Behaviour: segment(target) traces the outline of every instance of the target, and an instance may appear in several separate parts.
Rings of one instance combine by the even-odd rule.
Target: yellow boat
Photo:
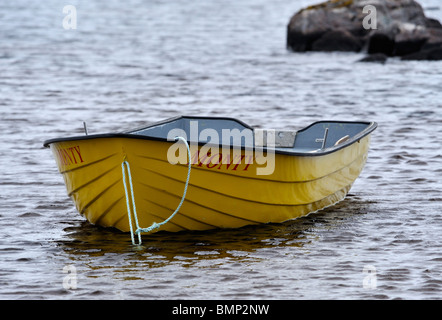
[[[231,118],[201,117],[188,117],[182,116],[149,125],[139,129],[118,133],[88,135],[51,139],[44,142],[44,146],[51,148],[59,170],[64,179],[68,194],[73,200],[78,211],[91,223],[128,232],[138,229],[138,234],[147,230],[140,227],[156,226],[147,231],[155,232],[159,229],[172,232],[187,230],[206,230],[216,228],[236,228],[252,224],[284,222],[313,212],[343,200],[363,168],[367,158],[371,134],[378,124],[374,122],[324,121],[316,122],[299,131],[254,129],[242,122]],[[165,222],[160,229],[157,223]]]

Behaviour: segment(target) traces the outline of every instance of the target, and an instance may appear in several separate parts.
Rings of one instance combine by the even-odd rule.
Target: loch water
[[[0,282],[0,299],[287,299],[441,299],[442,290],[442,62],[388,60],[385,64],[358,63],[364,54],[344,53],[295,53],[285,50],[286,26],[293,13],[315,1],[224,0],[220,1],[194,0],[62,1],[34,1],[14,0],[0,4]],[[128,234],[93,226],[80,216],[69,198],[50,151],[41,145],[46,139],[83,133],[83,121],[87,122],[89,133],[101,133],[125,130],[180,115],[230,116],[259,128],[299,129],[317,120],[368,120],[377,122],[366,167],[345,200],[320,212],[289,222],[206,232],[159,233],[143,236],[143,246],[134,248]],[[438,0],[420,0],[428,16],[442,20],[442,6]],[[69,4],[76,8],[76,29],[65,29],[63,8]]]

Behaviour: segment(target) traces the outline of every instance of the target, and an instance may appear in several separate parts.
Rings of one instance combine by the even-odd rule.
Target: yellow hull
[[[184,230],[206,230],[216,228],[236,228],[252,224],[287,221],[324,208],[344,199],[354,181],[359,175],[365,164],[369,147],[370,135],[366,135],[357,142],[331,153],[317,156],[303,156],[276,154],[274,172],[269,175],[256,175],[258,164],[213,164],[203,160],[192,165],[189,186],[185,200],[177,215],[160,229],[174,232]],[[68,194],[73,200],[77,209],[91,223],[107,227],[113,227],[126,232],[130,230],[122,172],[122,162],[127,161],[130,166],[139,225],[145,228],[168,218],[180,202],[187,176],[187,165],[183,164],[172,165],[168,162],[167,151],[173,142],[115,136],[90,139],[67,140],[50,143],[51,149],[57,162],[58,168],[64,179]],[[244,158],[254,156],[253,151],[240,150]],[[200,147],[196,146],[192,150],[192,158],[196,157]]]

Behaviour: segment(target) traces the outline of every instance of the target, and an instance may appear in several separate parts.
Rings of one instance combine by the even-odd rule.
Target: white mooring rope
[[[135,201],[134,196],[131,173],[130,168],[128,161],[123,161],[122,166],[122,170],[124,189],[125,189],[126,201],[128,215],[130,228],[132,243],[135,245],[134,233],[132,223],[131,215],[130,204],[127,186],[126,181],[126,169],[129,177],[129,183],[133,208],[133,212],[135,219],[135,224],[137,228],[135,232],[138,236],[138,245],[141,245],[142,242],[141,237],[141,232],[149,232],[155,229],[159,229],[163,225],[170,221],[180,209],[185,199],[190,178],[191,166],[191,155],[190,148],[186,140],[182,137],[176,137],[175,140],[180,140],[184,142],[186,146],[188,153],[188,172],[183,194],[180,202],[178,206],[174,212],[165,220],[161,223],[153,222],[151,226],[147,228],[140,228],[136,211]]]

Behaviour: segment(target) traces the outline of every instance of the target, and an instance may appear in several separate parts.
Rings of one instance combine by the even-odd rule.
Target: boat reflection
[[[344,201],[334,206],[308,216],[278,224],[266,224],[249,226],[233,229],[217,229],[209,231],[186,231],[173,233],[163,231],[148,235],[143,235],[143,244],[138,246],[131,243],[130,235],[114,229],[95,226],[86,221],[64,229],[66,233],[65,239],[58,242],[66,254],[68,259],[74,264],[87,264],[91,269],[109,268],[117,272],[137,272],[141,267],[143,271],[167,266],[192,267],[209,267],[229,263],[250,263],[272,258],[279,249],[292,255],[296,255],[297,250],[308,250],[309,246],[320,239],[321,235],[346,223],[352,223],[352,218],[370,211],[371,202],[350,194]]]

